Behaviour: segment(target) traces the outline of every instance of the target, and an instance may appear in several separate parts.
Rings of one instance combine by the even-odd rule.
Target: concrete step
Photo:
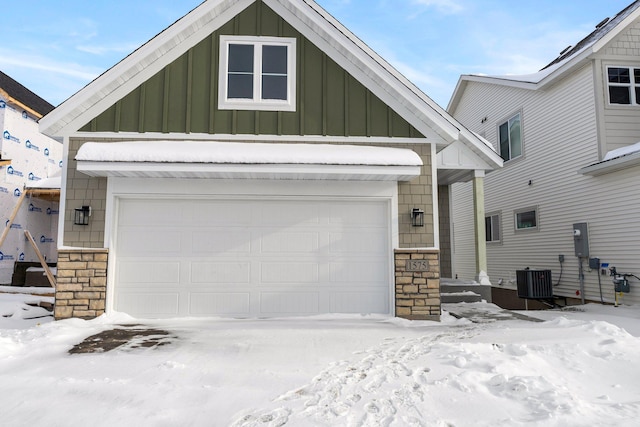
[[[480,300],[484,300],[488,302],[492,302],[491,293],[491,286],[487,285],[482,285],[475,281],[471,280],[463,280],[446,278],[442,278],[440,284],[441,294],[463,294],[469,292],[480,296]]]
[[[452,303],[467,303],[482,302],[483,298],[480,294],[470,291],[461,291],[463,292],[441,293],[441,301],[443,304]]]

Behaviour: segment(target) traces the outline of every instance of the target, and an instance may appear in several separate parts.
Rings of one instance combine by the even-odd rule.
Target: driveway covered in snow
[[[478,324],[445,315],[443,323],[407,321],[377,317],[330,317],[272,320],[199,320],[143,321],[122,316],[105,316],[92,321],[71,320],[21,327],[19,319],[0,319],[0,423],[4,426],[79,426],[83,425],[196,426],[409,426],[496,426],[533,425],[556,426],[600,425],[635,426],[640,415],[640,371],[634,368],[640,358],[640,340],[619,326],[626,327],[637,335],[638,309],[588,306],[583,311],[527,313],[549,321],[538,323],[514,320]],[[86,338],[125,323],[143,323],[147,328],[169,332],[165,346],[124,346],[105,353],[69,354],[69,350]]]

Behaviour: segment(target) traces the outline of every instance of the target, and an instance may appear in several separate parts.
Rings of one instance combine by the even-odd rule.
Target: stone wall
[[[439,251],[434,249],[395,249],[395,284],[396,316],[412,320],[430,320],[439,321],[441,314],[440,281]]]
[[[71,318],[78,318],[91,319],[102,315],[105,310],[107,269],[108,259],[108,249],[73,248],[75,249],[60,249],[58,254],[57,275],[57,282],[55,296],[55,308],[54,315],[56,320]]]

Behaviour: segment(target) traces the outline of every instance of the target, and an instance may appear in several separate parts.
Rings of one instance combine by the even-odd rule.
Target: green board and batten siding
[[[420,133],[312,43],[304,37],[261,1],[257,1],[247,9],[83,127],[82,132],[128,132],[281,135],[306,135],[401,137],[423,138]],[[218,64],[220,35],[242,35],[296,37],[297,41],[297,107],[295,112],[247,111],[218,110]]]

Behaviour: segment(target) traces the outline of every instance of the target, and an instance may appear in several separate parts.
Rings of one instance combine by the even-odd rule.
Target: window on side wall
[[[616,105],[640,105],[640,68],[626,67],[613,67],[611,66],[607,68],[607,80],[609,103]]]
[[[496,243],[501,241],[500,230],[500,215],[497,213],[492,213],[485,216],[485,225],[486,243]]]
[[[516,231],[533,230],[538,230],[538,208],[526,208],[514,212],[515,218],[515,227]]]
[[[522,141],[521,118],[521,114],[517,113],[505,122],[499,125],[499,152],[504,161],[508,161],[520,157],[522,154]]]
[[[229,36],[220,36],[219,109],[280,111],[295,111],[296,89],[296,38]]]

